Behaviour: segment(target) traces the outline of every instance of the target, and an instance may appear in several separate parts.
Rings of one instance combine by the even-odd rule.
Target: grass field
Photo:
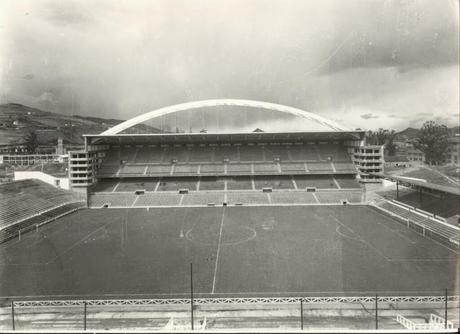
[[[401,295],[440,294],[444,288],[457,289],[457,253],[419,235],[393,220],[366,206],[294,206],[290,207],[236,207],[141,209],[86,209],[67,216],[34,232],[22,236],[21,240],[12,240],[0,246],[0,296],[99,296],[105,295],[156,296],[170,297],[185,295],[189,290],[189,264],[193,263],[195,293],[208,296],[338,295],[381,294]]]

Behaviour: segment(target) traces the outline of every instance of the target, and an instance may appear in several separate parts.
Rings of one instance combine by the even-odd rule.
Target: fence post
[[[377,330],[378,328],[378,296],[376,293],[375,300],[375,324]]]
[[[193,332],[194,328],[194,312],[193,308],[194,304],[193,287],[193,267],[191,262],[190,264],[190,289],[191,295],[190,293],[191,303],[191,329]]]
[[[301,326],[301,330],[305,329],[304,328],[303,319],[303,313],[304,315],[303,308],[303,298],[301,298],[300,301],[300,314]]]
[[[448,302],[447,304],[448,296],[448,290],[446,287],[445,292],[445,329],[449,328],[448,327],[447,310]]]
[[[85,332],[87,328],[87,303],[88,302],[84,301],[84,328]]]
[[[12,301],[11,303],[11,307],[12,323],[12,329],[14,332],[15,328],[15,316],[14,305],[14,301]]]

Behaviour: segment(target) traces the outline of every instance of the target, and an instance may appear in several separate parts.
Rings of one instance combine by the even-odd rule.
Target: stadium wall
[[[36,179],[40,180],[57,188],[68,190],[70,189],[69,178],[63,178],[55,177],[51,175],[38,171],[14,171],[14,180],[16,181],[30,179]]]

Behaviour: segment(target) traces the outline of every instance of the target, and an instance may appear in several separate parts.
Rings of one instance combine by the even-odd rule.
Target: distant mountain
[[[415,139],[418,135],[420,129],[416,129],[410,127],[406,129],[395,134],[395,141],[402,141],[411,140]],[[457,125],[456,127],[449,128],[449,131],[452,136],[458,133],[460,133],[460,129]]]
[[[420,130],[419,129],[411,128],[410,127],[400,132],[397,132],[394,139],[396,141],[403,141],[410,140],[416,138]]]
[[[14,103],[0,105],[0,145],[15,144],[20,144],[27,133],[33,131],[37,133],[40,145],[56,145],[58,137],[62,137],[67,144],[83,144],[82,134],[98,134],[124,121],[123,120],[111,119],[107,119],[77,115],[71,116],[45,111]],[[152,133],[157,133],[162,132],[158,129],[142,124],[135,127],[132,131]]]

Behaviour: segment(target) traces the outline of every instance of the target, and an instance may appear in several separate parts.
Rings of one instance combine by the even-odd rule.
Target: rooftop
[[[101,134],[93,135],[83,135],[88,140],[88,144],[170,144],[217,143],[224,142],[229,143],[249,141],[252,142],[273,142],[282,140],[295,142],[298,141],[305,141],[358,140],[362,139],[365,131],[351,131],[331,132],[257,132],[235,133],[173,133],[151,134],[123,134],[105,135]]]

